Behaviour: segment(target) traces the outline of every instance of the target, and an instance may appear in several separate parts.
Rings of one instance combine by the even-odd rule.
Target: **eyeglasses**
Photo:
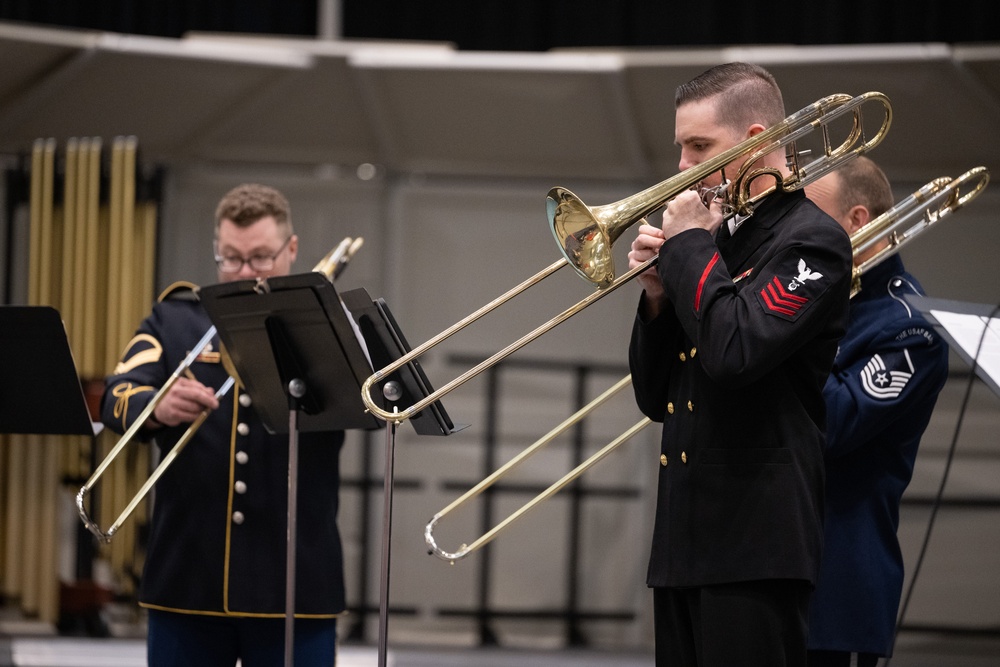
[[[262,272],[270,271],[274,268],[275,260],[290,242],[292,236],[290,235],[273,255],[254,255],[248,258],[244,258],[238,255],[226,256],[220,256],[216,251],[215,260],[220,271],[227,273],[235,273],[240,271],[245,264],[249,265],[252,270]]]

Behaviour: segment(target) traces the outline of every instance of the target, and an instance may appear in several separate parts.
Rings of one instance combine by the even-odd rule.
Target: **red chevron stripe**
[[[760,293],[762,296],[766,304],[768,309],[780,313],[791,316],[795,314],[795,311],[780,306],[774,303],[768,293],[769,288],[773,291],[773,289],[769,284],[766,288],[762,289]]]
[[[806,298],[791,294],[787,292],[782,284],[778,280],[776,275],[773,280],[774,283],[777,287],[781,294],[782,301],[792,300],[790,301],[797,301],[801,304],[807,303],[808,299]]]
[[[775,288],[773,284],[768,284],[766,287],[774,304],[778,306],[782,306],[794,312],[798,310],[802,305],[794,302],[795,301],[782,299]]]

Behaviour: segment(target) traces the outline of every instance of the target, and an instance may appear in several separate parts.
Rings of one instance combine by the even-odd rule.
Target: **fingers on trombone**
[[[179,378],[157,407],[154,418],[161,423],[172,426],[193,421],[205,409],[215,410],[219,404],[214,391],[197,380]]]

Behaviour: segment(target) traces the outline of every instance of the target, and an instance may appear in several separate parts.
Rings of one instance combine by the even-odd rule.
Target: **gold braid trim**
[[[130,397],[136,394],[155,390],[152,386],[141,386],[135,387],[130,383],[116,385],[112,391],[112,395],[118,399],[113,408],[113,416],[116,418],[121,418],[123,429],[127,430],[128,426],[126,422],[128,411],[128,406]]]

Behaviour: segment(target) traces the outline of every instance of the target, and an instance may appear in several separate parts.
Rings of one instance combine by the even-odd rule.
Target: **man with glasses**
[[[217,337],[158,404],[142,432],[166,453],[204,409],[213,411],[183,452],[158,481],[138,604],[148,610],[147,663],[152,667],[212,667],[227,666],[258,667],[282,664],[284,654],[288,460],[288,436],[268,434],[241,386],[217,399],[216,392],[227,380]],[[299,495],[296,555],[295,664],[299,667],[335,664],[336,616],[345,610],[342,549],[336,521],[342,432],[299,434]],[[190,284],[179,283],[167,289],[131,340],[107,382],[102,404],[102,421],[117,432],[125,432],[212,324]],[[289,204],[280,191],[250,183],[233,189],[222,198],[216,210],[215,253],[219,282],[288,275],[296,258],[299,241],[292,228]]]

